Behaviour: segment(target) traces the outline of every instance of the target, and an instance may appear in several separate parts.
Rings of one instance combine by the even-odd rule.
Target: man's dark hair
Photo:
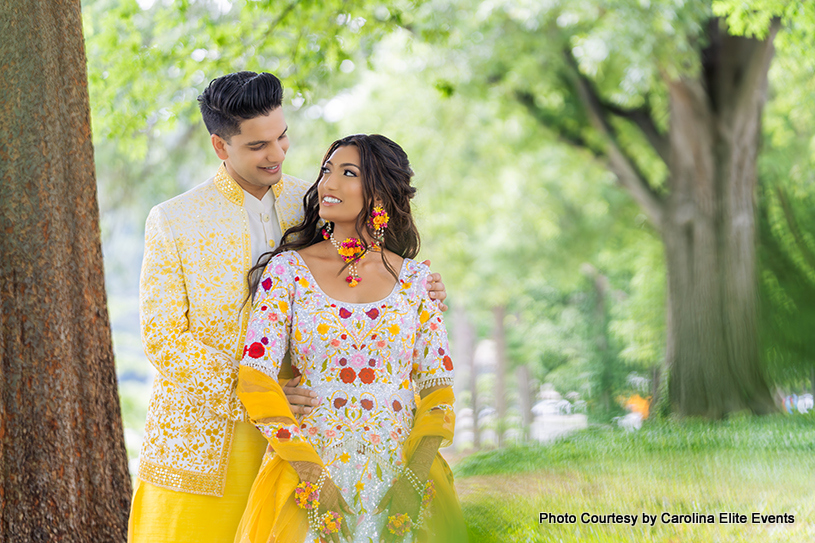
[[[225,75],[211,81],[198,99],[200,109],[205,124],[210,134],[216,134],[228,142],[233,135],[240,134],[240,122],[267,114],[282,105],[283,88],[279,79],[272,74],[243,71]]]

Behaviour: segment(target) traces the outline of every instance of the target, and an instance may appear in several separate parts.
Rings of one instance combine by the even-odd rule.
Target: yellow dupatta
[[[308,530],[308,521],[306,512],[294,503],[294,490],[301,480],[289,462],[303,461],[325,466],[309,442],[299,437],[279,438],[275,436],[269,440],[276,454],[271,460],[266,459],[252,488],[246,510],[239,526],[236,543],[299,542],[304,540]],[[297,423],[281,387],[277,381],[262,372],[246,366],[240,366],[237,393],[255,424],[272,428],[283,425],[288,426]]]
[[[459,543],[467,541],[467,533],[461,508],[454,486],[452,472],[441,454],[437,453],[430,470],[429,477],[435,483],[436,495],[430,505],[430,514],[425,526],[418,534],[417,542]],[[441,447],[451,445],[455,426],[455,415],[452,407],[455,398],[451,387],[444,387],[429,394],[419,402],[414,419],[414,425],[409,436],[402,446],[405,462],[409,461],[424,437],[436,436],[442,438]]]

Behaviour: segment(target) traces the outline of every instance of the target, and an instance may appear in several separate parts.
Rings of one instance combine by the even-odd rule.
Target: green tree
[[[798,3],[756,2],[746,8],[743,2],[642,2],[630,0],[533,3],[433,2],[435,18],[427,18],[418,28],[432,40],[443,40],[453,61],[467,65],[448,79],[447,87],[517,104],[557,138],[607,167],[639,206],[663,242],[667,275],[667,338],[666,351],[670,400],[677,413],[718,418],[736,411],[771,412],[774,408],[760,362],[756,241],[756,164],[761,138],[761,122],[775,37],[783,26],[789,34],[813,22]]]

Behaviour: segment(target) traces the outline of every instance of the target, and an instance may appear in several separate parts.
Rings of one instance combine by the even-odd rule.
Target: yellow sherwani
[[[155,207],[148,216],[145,232],[145,250],[140,287],[141,328],[145,352],[158,371],[153,383],[129,527],[129,541],[208,542],[232,541],[265,447],[265,440],[249,422],[236,393],[238,363],[242,356],[249,309],[246,276],[252,263],[247,213],[244,207],[244,193],[222,165],[215,177],[188,192]],[[302,221],[302,198],[308,184],[286,175],[273,187],[276,211],[282,232]]]

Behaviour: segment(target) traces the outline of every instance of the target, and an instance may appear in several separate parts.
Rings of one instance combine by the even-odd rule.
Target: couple
[[[145,350],[159,372],[154,381],[129,526],[129,541],[295,542],[319,540],[388,541],[452,541],[466,538],[450,471],[436,450],[453,436],[452,371],[441,313],[432,298],[445,298],[439,277],[411,259],[418,251],[419,239],[410,214],[411,170],[402,148],[382,136],[352,136],[335,142],[326,154],[319,179],[310,187],[280,171],[288,146],[280,83],[273,75],[241,72],[213,80],[198,100],[214,147],[223,164],[214,179],[155,208],[148,217],[141,285],[141,318]],[[253,288],[247,289],[247,272],[263,257],[250,275]]]

